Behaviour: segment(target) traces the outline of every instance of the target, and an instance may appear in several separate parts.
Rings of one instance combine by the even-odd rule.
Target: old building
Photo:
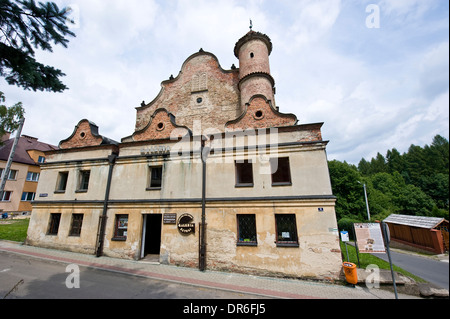
[[[275,104],[275,79],[271,76],[269,60],[272,44],[270,38],[262,33],[251,31],[237,41],[234,52],[239,61],[239,68],[222,69],[215,55],[201,50],[185,60],[178,75],[162,82],[162,89],[154,100],[137,108],[135,132],[117,142],[101,136],[96,125],[86,120],[80,121],[71,136],[60,143],[60,150],[47,152],[28,233],[27,244],[137,260],[154,256],[160,263],[211,269],[223,269],[242,272],[311,278],[337,278],[341,270],[341,259],[335,213],[335,198],[332,194],[326,154],[326,144],[321,135],[322,123],[299,124],[296,115],[282,113]]]
[[[40,165],[45,162],[45,151],[58,149],[57,147],[49,144],[38,141],[38,138],[22,135],[18,140],[13,160],[6,182],[4,191],[0,198],[0,212],[10,215],[28,215],[32,210],[31,202],[34,200],[40,175]],[[0,175],[2,178],[9,158],[14,139],[10,139],[10,134],[8,133],[3,136],[3,143],[0,147]]]

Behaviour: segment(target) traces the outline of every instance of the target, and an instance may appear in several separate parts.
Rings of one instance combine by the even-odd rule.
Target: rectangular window
[[[128,220],[128,215],[116,215],[115,226],[114,235],[113,240],[126,240],[127,236]]]
[[[18,171],[16,170],[10,170],[8,178],[8,180],[16,180],[17,174]]]
[[[69,231],[69,236],[80,236],[81,232],[82,225],[84,214],[72,214],[72,222],[70,232]]]
[[[253,171],[252,164],[251,160],[245,160],[243,161],[236,161],[235,163],[236,179],[236,187],[253,187]]]
[[[276,228],[276,235],[277,233],[276,242],[277,246],[282,247],[284,246],[289,247],[299,247],[298,240],[297,231],[296,218],[295,214],[275,214]]]
[[[22,196],[21,201],[33,201],[35,197],[35,193],[29,192],[23,192]]]
[[[67,172],[60,172],[58,176],[57,184],[56,188],[56,192],[65,192],[66,190],[68,177],[69,173]]]
[[[39,156],[38,161],[38,163],[45,163],[45,159],[47,159],[43,156]]]
[[[270,159],[271,170],[272,176],[271,174],[272,180],[272,186],[281,186],[292,185],[291,179],[290,168],[289,158],[287,157],[283,157],[285,158],[274,158]]]
[[[163,170],[162,166],[157,166],[153,167],[149,167],[149,189],[161,189],[162,185],[162,170]]]
[[[11,199],[12,192],[10,191],[5,191],[4,190],[3,195],[1,199],[1,201],[10,201]]]
[[[50,216],[50,220],[48,232],[48,235],[57,235],[58,233],[60,222],[61,217],[61,213],[52,213]]]
[[[79,184],[78,191],[83,192],[87,191],[88,190],[90,175],[90,171],[88,170],[83,170],[85,171],[80,171],[79,180]]]
[[[256,222],[254,214],[237,214],[238,239],[237,244],[239,246],[249,245],[247,246],[256,246],[257,244]]]
[[[27,179],[27,181],[38,182],[39,180],[39,173],[32,172],[28,172],[27,175],[26,181]]]

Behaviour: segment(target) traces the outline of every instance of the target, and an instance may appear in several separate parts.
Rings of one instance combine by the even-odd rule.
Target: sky
[[[37,51],[35,57],[39,62],[56,67],[67,75],[61,79],[70,89],[62,93],[35,92],[9,85],[0,77],[0,91],[5,93],[7,107],[22,101],[26,112],[22,134],[38,137],[40,141],[56,145],[71,135],[79,120],[88,119],[98,125],[100,134],[118,141],[134,132],[137,108],[144,101],[151,102],[161,90],[161,83],[172,75],[177,76],[184,61],[201,48],[217,57],[222,68],[227,70],[240,63],[233,53],[235,43],[248,32],[251,18],[254,30],[268,35],[274,43],[269,65],[276,84],[276,103],[282,113],[296,113],[300,124],[324,122],[322,137],[328,141],[327,158],[357,165],[362,158],[369,160],[379,153],[385,156],[387,151],[396,148],[400,153],[407,152],[411,144],[422,146],[431,144],[434,136],[439,134],[449,140],[449,1],[443,0],[163,0],[53,0],[60,8],[70,6],[75,25],[71,27],[77,37],[71,39],[68,48],[54,45],[52,53]]]

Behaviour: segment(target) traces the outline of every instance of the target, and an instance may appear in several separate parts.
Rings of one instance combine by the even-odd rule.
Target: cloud
[[[348,0],[281,0],[277,1],[261,0],[242,1],[234,0],[122,1],[55,0],[59,6],[75,5],[78,23],[74,30],[78,37],[71,39],[68,49],[55,48],[53,53],[38,52],[37,59],[62,70],[67,76],[62,80],[71,88],[63,94],[32,92],[9,86],[0,78],[0,88],[6,95],[8,105],[22,100],[27,112],[24,133],[54,144],[68,137],[81,119],[86,118],[98,124],[101,134],[117,140],[134,133],[136,110],[142,101],[151,102],[161,90],[161,82],[178,73],[184,60],[201,48],[216,55],[225,70],[239,63],[233,53],[234,43],[248,31],[250,18],[253,22],[254,30],[266,33],[272,40],[274,48],[270,57],[272,74],[276,82],[277,93],[274,99],[282,112],[296,113],[301,123],[324,122],[323,138],[330,141],[327,150],[329,159],[345,160],[356,165],[362,157],[367,159],[394,147],[405,152],[410,144],[422,145],[431,142],[434,135],[441,134],[448,139],[448,2],[433,0],[360,1]],[[381,25],[380,29],[368,29],[365,24],[367,5],[374,3],[380,5]]]

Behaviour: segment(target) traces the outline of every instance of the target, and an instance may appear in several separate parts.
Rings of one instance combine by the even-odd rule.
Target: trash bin
[[[358,283],[357,272],[356,264],[348,262],[344,262],[343,264],[346,281],[351,284],[355,285]]]

